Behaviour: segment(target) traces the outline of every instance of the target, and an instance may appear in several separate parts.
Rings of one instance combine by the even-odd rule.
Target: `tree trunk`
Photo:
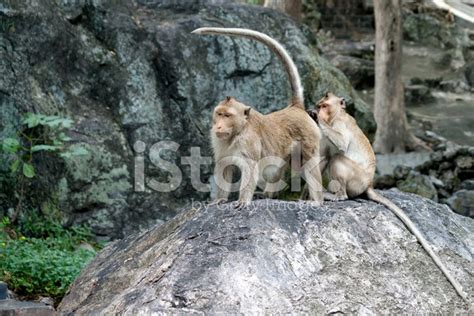
[[[377,129],[373,146],[376,153],[383,153],[404,152],[407,148],[413,148],[418,141],[409,131],[405,112],[404,97],[404,90],[401,77],[402,55],[401,5],[401,0],[376,0],[374,5],[376,29],[375,72],[375,89],[374,114],[377,125]]]
[[[271,8],[284,12],[294,18],[297,22],[301,22],[301,15],[302,5],[301,0],[265,0],[264,2],[264,6],[267,7]]]

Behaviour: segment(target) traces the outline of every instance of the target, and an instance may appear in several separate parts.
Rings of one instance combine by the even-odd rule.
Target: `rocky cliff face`
[[[231,95],[265,113],[287,106],[289,88],[283,68],[275,56],[262,45],[243,39],[216,37],[201,37],[189,34],[193,29],[203,26],[222,26],[245,27],[265,32],[284,44],[294,58],[303,78],[308,108],[328,89],[349,99],[349,108],[366,131],[374,130],[374,122],[364,103],[356,96],[345,76],[317,54],[296,24],[280,13],[260,7],[235,4],[219,5],[204,4],[199,1],[181,6],[178,1],[76,1],[33,1],[7,1],[0,5],[0,105],[0,137],[8,137],[18,128],[21,115],[27,111],[68,116],[76,122],[71,135],[74,145],[87,148],[90,154],[65,161],[54,161],[38,158],[33,162],[48,178],[27,188],[30,197],[41,198],[32,204],[40,206],[44,199],[56,201],[70,223],[89,222],[96,234],[108,237],[120,237],[147,226],[159,219],[165,220],[174,215],[176,209],[193,199],[204,199],[209,195],[190,188],[189,167],[180,163],[181,156],[189,156],[191,146],[200,146],[202,155],[209,155],[208,131],[213,106],[227,95]],[[183,170],[183,184],[170,193],[156,192],[148,188],[145,192],[134,192],[134,156],[146,156],[146,180],[167,181],[168,173],[150,163],[148,156],[151,145],[164,140],[177,141],[181,147],[175,152],[169,150],[161,152],[161,158],[177,163]],[[12,205],[11,193],[1,197],[2,210]],[[203,167],[202,182],[208,182],[212,167]],[[7,173],[7,157],[1,156],[0,165],[3,173]],[[143,142],[137,147],[146,151],[139,155],[135,152],[137,141]],[[7,190],[13,185],[3,182],[2,190]]]
[[[431,132],[426,132],[422,139],[432,146],[434,152],[400,154],[394,155],[377,155],[377,162],[379,175],[376,175],[374,186],[380,189],[390,188],[395,186],[402,191],[414,193],[441,203],[448,204],[456,213],[474,218],[474,147],[462,146],[449,141]]]
[[[59,313],[98,314],[135,314],[158,312],[174,314],[184,313],[269,314],[304,313],[319,314],[341,313],[345,314],[428,313],[454,313],[464,311],[466,307],[450,284],[415,239],[392,213],[383,206],[362,200],[325,203],[323,207],[313,208],[307,205],[275,200],[257,200],[249,207],[236,211],[231,204],[190,209],[163,225],[154,227],[145,233],[114,242],[105,248],[88,267],[84,269],[59,307]],[[474,278],[471,273],[474,253],[474,220],[454,213],[446,206],[414,195],[393,190],[380,192],[403,208],[425,236],[467,293],[473,293]]]

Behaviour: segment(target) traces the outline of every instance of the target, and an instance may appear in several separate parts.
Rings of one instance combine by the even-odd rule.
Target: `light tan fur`
[[[349,197],[355,197],[365,192],[368,187],[372,184],[376,166],[375,155],[369,141],[360,129],[353,117],[345,112],[345,100],[336,96],[329,92],[324,98],[319,101],[316,107],[319,125],[324,137],[321,146],[322,169],[329,168],[330,181],[334,181],[336,185],[339,184],[338,189],[334,192],[338,199],[346,199]]]
[[[217,167],[222,159],[230,157],[241,170],[245,167],[240,164],[244,161],[250,168],[248,173],[242,172],[242,176],[239,202],[244,203],[251,201],[258,181],[259,161],[266,157],[279,157],[287,163],[294,149],[294,141],[301,143],[303,164],[314,157],[318,160],[318,147],[314,144],[319,144],[320,136],[319,130],[315,122],[311,120],[304,110],[298,107],[291,106],[279,111],[264,115],[252,109],[246,118],[245,112],[249,107],[229,97],[215,108],[213,118],[213,126],[211,134],[212,144],[214,151],[214,156]],[[311,182],[310,189],[310,196],[312,200],[322,203],[321,178],[318,166],[314,164],[312,169],[307,171],[306,177]],[[229,194],[229,188],[217,182],[217,199],[227,199]],[[282,169],[277,169],[271,174],[266,174],[272,184],[281,178]],[[226,169],[228,178],[224,178],[230,183],[231,172]],[[282,168],[286,167],[286,163]]]
[[[437,255],[431,248],[429,244],[404,211],[389,200],[377,193],[373,188],[373,179],[375,172],[376,164],[374,152],[369,141],[358,126],[354,118],[345,112],[345,100],[327,92],[325,97],[320,100],[316,106],[318,120],[323,136],[321,147],[321,153],[322,159],[321,170],[328,168],[328,173],[331,181],[328,187],[336,196],[337,200],[357,197],[365,192],[369,199],[382,204],[394,212],[417,238],[420,243],[447,278],[461,297],[468,302],[467,296],[458,282],[450,273]]]
[[[228,183],[232,179],[233,167],[222,168],[224,159],[227,165],[229,159],[240,168],[242,174],[239,201],[240,206],[247,204],[252,200],[259,178],[260,161],[264,158],[278,158],[285,163],[277,168],[267,168],[265,174],[270,182],[265,189],[267,195],[272,196],[274,183],[280,179],[291,155],[296,149],[296,144],[300,145],[305,178],[309,185],[310,198],[318,204],[322,202],[321,174],[318,167],[319,157],[319,145],[321,137],[320,131],[317,125],[307,114],[304,109],[303,95],[301,81],[296,67],[286,51],[278,42],[266,35],[259,32],[245,29],[207,28],[201,28],[192,32],[196,34],[209,34],[241,36],[257,40],[268,46],[281,60],[288,75],[292,92],[292,97],[290,103],[285,109],[264,115],[229,96],[214,108],[211,136],[212,144],[216,164],[215,177],[217,188],[217,200],[227,200],[230,190]]]

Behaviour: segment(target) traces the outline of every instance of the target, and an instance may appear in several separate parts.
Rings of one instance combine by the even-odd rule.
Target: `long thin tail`
[[[433,251],[431,247],[421,233],[410,219],[403,210],[398,207],[392,202],[379,194],[370,187],[367,191],[368,198],[385,206],[391,210],[406,226],[416,237],[421,245],[444,274],[460,296],[467,302],[470,303],[466,293],[463,291],[462,287],[454,277],[450,273],[437,254]]]
[[[249,38],[261,42],[267,46],[279,57],[283,64],[288,75],[290,82],[292,93],[292,98],[291,105],[304,108],[303,90],[300,77],[297,68],[289,54],[281,44],[267,35],[254,30],[239,28],[227,28],[203,27],[195,30],[191,33],[200,35],[204,34],[237,36]]]

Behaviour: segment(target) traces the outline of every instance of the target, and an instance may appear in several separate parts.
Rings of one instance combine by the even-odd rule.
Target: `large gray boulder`
[[[214,5],[199,1],[57,1],[5,1],[0,4],[0,138],[12,136],[18,128],[21,115],[28,111],[69,116],[77,123],[70,134],[74,145],[88,148],[88,155],[65,160],[39,156],[33,162],[43,176],[24,189],[29,194],[23,204],[33,206],[53,203],[53,209],[60,209],[68,223],[89,223],[96,234],[107,238],[121,237],[174,215],[175,211],[193,199],[206,199],[209,193],[196,191],[191,185],[189,167],[181,164],[181,157],[189,155],[191,146],[200,146],[202,154],[210,156],[208,133],[212,108],[227,95],[231,95],[265,113],[285,107],[289,96],[289,88],[283,68],[277,58],[262,44],[243,39],[190,35],[193,29],[203,26],[222,26],[245,27],[265,32],[284,44],[294,58],[303,78],[308,107],[315,103],[327,89],[348,98],[350,109],[366,132],[374,130],[374,121],[365,104],[357,96],[345,76],[320,56],[294,22],[284,14],[258,6],[236,4]],[[161,153],[162,158],[177,163],[183,171],[183,183],[173,192],[156,192],[148,188],[143,192],[134,192],[134,146],[138,140],[145,144],[146,180],[167,181],[169,173],[149,163],[148,151],[154,143],[163,140],[177,141],[180,145],[178,151],[166,150]],[[2,175],[8,174],[8,157],[0,155],[1,209],[5,210],[16,205],[14,198],[15,183],[9,182]],[[209,183],[212,166],[202,166],[202,182]]]
[[[65,314],[117,314],[134,315],[161,312],[168,314],[286,314],[291,313],[320,315],[334,313],[348,314],[429,313],[454,314],[465,311],[466,307],[453,288],[413,236],[389,210],[378,204],[358,199],[344,202],[327,202],[322,207],[314,208],[304,204],[274,200],[256,200],[247,208],[235,210],[231,204],[202,207],[196,205],[165,224],[155,227],[144,233],[111,243],[85,268],[59,306],[59,312]],[[403,208],[424,234],[447,267],[471,297],[474,290],[473,264],[474,248],[474,220],[454,213],[446,206],[414,195],[392,190],[381,193]]]

